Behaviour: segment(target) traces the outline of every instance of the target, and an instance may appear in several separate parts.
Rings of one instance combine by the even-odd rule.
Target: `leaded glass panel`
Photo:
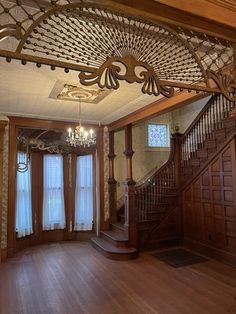
[[[168,126],[163,124],[148,124],[148,146],[153,147],[167,147],[169,146],[168,135]]]

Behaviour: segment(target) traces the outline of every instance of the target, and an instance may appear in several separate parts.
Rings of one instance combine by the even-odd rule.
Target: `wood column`
[[[180,179],[181,161],[181,140],[182,134],[177,132],[177,133],[172,134],[172,136],[171,141],[172,141],[171,145],[173,153],[173,156],[175,168],[175,177],[177,190],[179,188],[180,184]]]
[[[65,197],[66,219],[66,239],[71,240],[73,239],[74,222],[75,202],[75,197],[76,175],[76,155],[71,153],[66,155],[65,155],[63,159],[64,163],[64,193]]]
[[[109,133],[109,152],[108,156],[109,160],[109,177],[108,181],[109,201],[109,215],[111,223],[116,221],[116,210],[117,210],[116,206],[117,196],[117,190],[116,188],[117,182],[114,177],[114,160],[116,156],[114,152],[114,132],[112,131],[110,132]]]
[[[3,159],[4,141],[4,136],[5,128],[7,124],[7,121],[0,121],[0,264],[1,262],[2,256],[1,252],[1,248],[2,230],[2,195],[3,179],[4,181],[3,174]]]
[[[125,127],[125,148],[124,155],[126,156],[127,176],[127,177],[124,184],[125,186],[125,225],[128,231],[129,244],[130,248],[131,246],[137,248],[138,245],[137,240],[137,226],[136,219],[135,196],[135,186],[136,182],[133,180],[132,171],[132,157],[134,153],[132,149],[132,125],[130,124]]]
[[[177,132],[173,134],[172,133],[171,144],[172,149],[174,164],[174,173],[176,188],[178,197],[176,206],[178,206],[178,233],[181,239],[182,237],[183,239],[183,233],[184,235],[183,228],[183,219],[182,204],[182,200],[180,191],[181,181],[181,158],[182,160],[181,151],[181,142],[182,134]]]
[[[97,172],[97,178],[99,186],[99,199],[98,204],[99,216],[100,222],[98,228],[99,229],[103,230],[108,228],[106,221],[105,223],[104,214],[104,164],[104,127],[102,126],[97,129],[97,158],[96,162],[98,167]]]

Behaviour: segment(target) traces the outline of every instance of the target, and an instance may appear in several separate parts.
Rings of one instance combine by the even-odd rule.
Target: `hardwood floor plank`
[[[213,314],[236,313],[236,269],[213,260],[181,268],[173,268],[155,258],[148,252],[142,253],[138,259],[127,261],[115,261],[107,259],[98,252],[87,242],[64,242],[55,244],[44,245],[27,249],[19,253],[13,258],[0,265],[0,314],[75,314],[79,313],[98,314],[204,314]]]

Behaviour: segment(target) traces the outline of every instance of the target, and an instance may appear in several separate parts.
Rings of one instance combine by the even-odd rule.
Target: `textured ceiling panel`
[[[76,121],[78,107],[76,102],[72,101],[57,99],[51,99],[49,96],[54,86],[58,80],[61,80],[78,83],[78,72],[71,72],[67,74],[61,69],[57,69],[53,72],[46,66],[39,69],[34,65],[23,66],[17,61],[7,64],[2,60],[0,60],[0,66],[1,70],[0,75],[0,113],[23,116]],[[143,95],[140,90],[139,84],[128,85],[123,82],[119,90],[115,90],[96,104],[90,103],[82,103],[82,118],[89,122],[96,123],[100,122],[106,124],[124,116],[129,113],[146,105],[158,99],[154,96]]]

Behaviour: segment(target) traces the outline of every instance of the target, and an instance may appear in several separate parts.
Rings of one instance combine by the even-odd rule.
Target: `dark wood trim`
[[[2,251],[1,247],[2,229],[2,194],[3,182],[4,178],[3,177],[3,160],[4,142],[4,138],[5,128],[8,123],[7,121],[0,121],[0,262],[1,264],[1,259]]]
[[[134,153],[132,146],[132,125],[130,124],[125,127],[125,149],[124,154],[126,158],[126,179],[124,184],[125,186],[125,226],[128,230],[128,245],[131,247],[137,248],[138,244],[138,238],[136,218],[135,197],[135,182],[132,175],[132,157]]]
[[[78,122],[61,121],[42,119],[30,118],[22,117],[8,116],[10,120],[10,123],[18,127],[31,128],[39,129],[60,130],[66,130],[70,127],[72,127],[78,125]],[[84,124],[84,126],[88,128],[93,127],[97,132],[97,129],[99,129],[98,125],[90,124]],[[101,128],[103,127],[102,125]]]
[[[103,2],[124,12],[131,11],[133,15],[165,23],[170,24],[172,27],[181,26],[211,35],[211,36],[215,36],[232,41],[235,41],[236,35],[236,26],[234,21],[233,12],[229,18],[231,12],[230,9],[223,19],[219,17],[218,11],[222,9],[221,6],[214,10],[214,16],[212,9],[208,9],[213,6],[209,3],[208,6],[204,7],[204,11],[205,12],[201,11],[201,15],[191,13],[186,11],[188,10],[182,6],[178,5],[178,8],[175,8],[170,5],[163,3],[159,3],[165,1],[141,0],[137,1],[129,0],[108,0]],[[204,12],[205,18],[203,15]]]
[[[16,241],[15,226],[15,198],[16,186],[15,188],[16,180],[16,164],[17,144],[16,140],[17,136],[17,128],[14,122],[13,124],[10,118],[9,129],[9,153],[8,176],[8,214],[7,237],[7,255],[8,257],[12,257],[14,253],[15,241]]]
[[[161,115],[165,113],[183,106],[206,97],[206,94],[198,94],[194,91],[189,92],[182,92],[176,93],[173,97],[169,98],[160,99],[142,108],[137,110],[130,114],[109,124],[108,127],[109,131],[117,131],[125,127],[126,125],[140,122],[148,118],[151,118],[155,116]]]
[[[1,265],[1,262],[5,262],[7,258],[7,248],[2,248],[1,250],[0,263]]]
[[[116,213],[117,207],[116,209],[117,195],[117,188],[116,190],[117,182],[114,176],[114,160],[116,156],[114,150],[114,132],[112,131],[110,132],[109,133],[109,152],[108,156],[109,162],[109,176],[108,180],[109,200],[109,218],[110,222],[115,222],[116,220]]]
[[[100,192],[99,197],[99,201],[100,221],[100,227],[101,229],[105,229],[108,228],[108,224],[109,223],[105,222],[104,215],[105,214],[104,209],[104,162],[104,129],[101,127],[100,127],[97,132],[97,163],[99,166],[99,171],[98,169],[99,174],[99,178],[97,178],[97,179],[99,183]]]

